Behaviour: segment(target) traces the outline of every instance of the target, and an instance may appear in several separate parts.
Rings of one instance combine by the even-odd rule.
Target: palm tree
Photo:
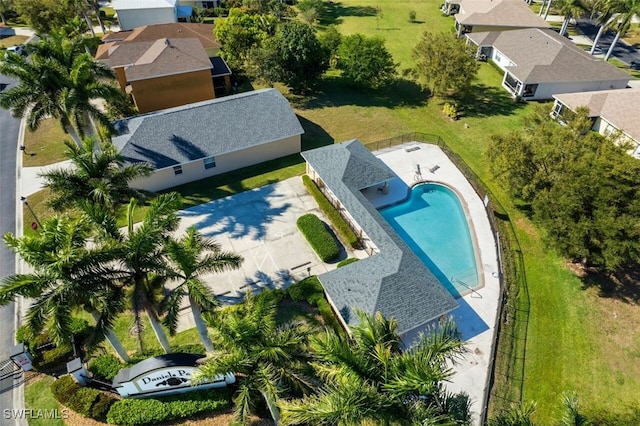
[[[163,285],[167,279],[175,275],[163,255],[165,244],[176,229],[179,222],[176,212],[180,202],[178,193],[161,194],[151,202],[142,222],[134,225],[134,218],[137,202],[132,198],[126,209],[127,228],[125,232],[119,229],[113,216],[100,209],[87,209],[87,213],[100,228],[102,232],[98,239],[101,244],[117,251],[116,261],[120,266],[120,275],[115,281],[127,289],[134,315],[134,326],[136,330],[140,352],[144,352],[142,332],[144,328],[142,314],[146,313],[155,334],[164,351],[168,354],[171,350],[166,334],[162,328],[160,321],[158,293],[164,290]]]
[[[313,367],[326,384],[318,394],[295,401],[280,401],[283,424],[340,425],[398,421],[407,424],[425,421],[469,421],[468,397],[464,395],[450,395],[443,390],[442,382],[452,375],[452,371],[448,365],[464,353],[464,347],[454,323],[447,320],[426,336],[422,336],[416,345],[403,352],[395,320],[387,320],[380,312],[372,317],[359,312],[360,325],[352,327],[352,338],[343,339],[330,330],[321,337],[312,339],[312,350],[316,359]],[[463,410],[453,410],[455,399],[463,399]]]
[[[45,118],[52,117],[60,120],[62,127],[72,138],[79,148],[86,130],[91,124],[94,133],[99,133],[95,128],[95,121],[112,130],[109,118],[94,105],[91,101],[100,100],[109,101],[124,96],[118,88],[105,80],[113,78],[113,73],[106,65],[96,61],[87,53],[82,53],[85,48],[85,41],[78,37],[69,37],[63,31],[54,31],[51,35],[44,38],[39,42],[28,46],[31,55],[28,60],[20,55],[9,55],[4,61],[0,61],[0,73],[20,80],[17,85],[0,93],[0,106],[10,109],[15,116],[27,118],[27,124],[30,130],[35,130]]]
[[[588,426],[592,423],[583,415],[579,411],[579,403],[577,395],[574,393],[570,394],[566,394],[563,396],[564,410],[560,423],[561,426]]]
[[[256,296],[248,293],[243,304],[221,311],[210,319],[219,341],[219,348],[201,369],[195,380],[210,379],[231,372],[235,373],[238,384],[235,399],[235,418],[242,424],[247,424],[249,415],[260,400],[265,401],[274,418],[278,417],[275,402],[286,386],[304,392],[311,390],[312,384],[302,371],[308,357],[307,340],[310,331],[309,327],[299,322],[291,322],[278,326],[276,322],[276,301],[272,293],[266,291]]]
[[[603,8],[606,11],[610,11],[610,13],[618,13],[607,23],[607,28],[610,28],[616,31],[615,37],[603,60],[607,61],[611,55],[620,37],[624,35],[628,30],[635,15],[640,15],[640,0],[608,0]]]
[[[559,35],[564,36],[567,30],[569,23],[571,19],[576,19],[584,15],[587,10],[587,6],[585,4],[582,0],[558,0],[559,9],[564,18]]]
[[[535,403],[527,403],[523,404],[514,404],[509,408],[499,413],[496,417],[489,419],[488,426],[534,426],[535,424],[531,418],[531,417],[535,411],[536,405]]]
[[[125,204],[132,198],[141,200],[145,197],[140,191],[129,187],[129,183],[136,178],[150,175],[153,171],[153,167],[145,163],[125,165],[125,160],[110,142],[103,143],[99,148],[95,139],[86,138],[80,147],[65,141],[68,148],[67,156],[73,163],[73,168],[56,169],[40,174],[44,179],[44,185],[51,190],[51,197],[48,201],[49,206],[59,212],[73,206],[77,206],[81,203],[97,203],[104,206],[110,212],[115,213],[119,207]]]
[[[119,356],[125,361],[129,360],[126,352],[112,330],[114,318],[123,310],[121,289],[111,283],[117,276],[117,271],[107,265],[114,259],[114,253],[98,247],[88,248],[87,241],[91,233],[91,228],[86,218],[73,219],[67,216],[56,216],[46,221],[37,235],[18,238],[11,234],[6,234],[3,238],[9,247],[21,256],[24,261],[33,268],[33,272],[18,274],[8,277],[0,288],[0,305],[5,305],[19,296],[35,298],[35,302],[30,306],[26,316],[29,328],[36,333],[46,329],[56,344],[67,343],[72,338],[71,323],[73,311],[81,307],[90,312],[97,322],[89,342],[89,346],[95,345],[106,337]]]
[[[165,323],[173,336],[177,327],[180,305],[184,296],[188,295],[189,302],[196,327],[207,352],[209,353],[214,351],[213,343],[208,335],[207,327],[202,317],[202,312],[212,312],[219,304],[215,296],[200,278],[201,275],[214,272],[218,273],[226,270],[239,269],[243,259],[240,255],[230,252],[224,252],[213,240],[205,238],[194,227],[190,227],[183,238],[178,240],[170,239],[165,246],[166,255],[172,263],[181,283],[167,295],[163,303],[163,310],[167,312]]]
[[[599,27],[591,49],[590,50],[590,54],[594,54],[599,41],[602,35],[606,29],[610,28],[612,19],[616,12],[610,7],[614,4],[609,0],[597,0],[593,3],[592,18],[596,17],[596,23]]]

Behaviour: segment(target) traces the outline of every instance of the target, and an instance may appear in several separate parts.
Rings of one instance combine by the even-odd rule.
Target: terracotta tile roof
[[[550,26],[546,21],[534,13],[523,0],[460,0],[460,10],[455,16],[456,21],[464,25],[484,25],[506,27],[527,28],[525,27],[549,28]]]
[[[213,68],[209,58],[197,39],[188,39],[161,39],[154,41],[127,43],[113,46],[109,50],[109,65],[113,68],[124,66],[126,76],[128,81],[133,81],[162,76]]]
[[[569,108],[574,111],[581,106],[586,106],[589,110],[589,116],[594,117],[600,117],[610,123],[618,129],[624,132],[634,139],[640,142],[640,104],[640,88],[632,88],[628,89],[610,90],[587,92],[558,94],[553,97]]]

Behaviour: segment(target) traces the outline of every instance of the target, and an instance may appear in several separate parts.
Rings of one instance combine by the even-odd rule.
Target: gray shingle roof
[[[517,65],[505,67],[512,74],[522,82],[540,83],[547,82],[594,81],[617,81],[630,79],[629,74],[606,62],[597,60],[566,38],[549,29],[533,28],[507,31],[471,33],[466,35],[473,43],[479,46],[493,46]]]
[[[358,141],[354,140],[303,152],[303,157],[340,201],[381,253],[318,276],[320,282],[345,321],[350,324],[356,324],[355,307],[369,314],[379,312],[398,321],[400,334],[405,333],[443,315],[457,307],[457,303],[432,273],[397,234],[369,201],[361,194],[360,190],[397,176]]]
[[[460,6],[460,11],[455,15],[455,19],[460,23],[464,25],[480,25],[506,27],[526,28],[528,27],[549,28],[550,26],[546,21],[533,12],[523,0],[463,0],[459,2]]]
[[[113,142],[129,163],[149,162],[157,169],[165,168],[211,156],[216,156],[253,147],[289,137],[303,134],[304,130],[286,99],[276,89],[264,89],[159,111],[113,122],[118,135],[113,138]]]

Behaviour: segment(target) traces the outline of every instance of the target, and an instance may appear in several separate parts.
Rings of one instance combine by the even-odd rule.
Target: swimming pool
[[[401,203],[379,210],[385,219],[455,298],[479,286],[474,247],[462,205],[456,194],[451,189],[439,184],[428,183],[414,186],[408,199]]]

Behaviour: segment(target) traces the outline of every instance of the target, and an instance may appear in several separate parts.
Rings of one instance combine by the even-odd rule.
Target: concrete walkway
[[[21,184],[20,191],[21,195],[26,197],[40,191],[44,186],[44,179],[39,175],[57,169],[65,169],[70,168],[72,164],[72,160],[68,160],[61,162],[39,167],[23,167],[21,173]]]

